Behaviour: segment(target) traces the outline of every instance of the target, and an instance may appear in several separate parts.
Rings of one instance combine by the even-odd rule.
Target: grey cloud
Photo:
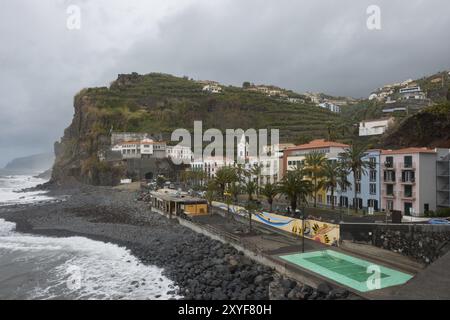
[[[409,1],[368,0],[275,1],[249,0],[121,1],[56,1],[7,0],[0,12],[0,67],[0,166],[13,157],[49,150],[71,120],[73,95],[83,87],[108,84],[118,73],[158,71],[202,79],[214,79],[229,84],[239,85],[246,80],[258,83],[269,83],[299,91],[320,91],[338,95],[366,96],[373,89],[385,83],[417,77],[449,68],[450,44],[448,40],[450,2],[445,0]],[[78,32],[65,29],[66,9],[69,4],[78,4],[82,9],[82,28]],[[371,4],[379,4],[382,15],[382,31],[369,31],[366,27],[366,7]]]

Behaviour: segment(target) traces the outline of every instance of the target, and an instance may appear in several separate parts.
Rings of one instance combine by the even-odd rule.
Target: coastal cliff
[[[185,128],[192,131],[194,121],[199,120],[203,121],[203,130],[210,128],[217,128],[223,131],[229,128],[280,129],[281,140],[290,141],[306,133],[315,137],[327,137],[327,123],[338,119],[338,115],[318,107],[307,101],[300,103],[292,103],[286,98],[275,97],[238,87],[218,85],[214,82],[214,86],[220,86],[220,93],[205,92],[204,85],[212,81],[199,81],[157,73],[142,75],[134,73],[121,75],[108,87],[82,89],[74,98],[74,114],[72,122],[66,130],[60,142],[55,143],[55,152],[56,156],[51,183],[63,183],[72,179],[88,184],[99,185],[112,185],[117,184],[125,169],[123,165],[99,161],[97,153],[110,147],[110,131],[145,132],[168,141],[173,130],[179,128]],[[300,99],[299,94],[286,90],[284,94]]]
[[[72,122],[66,130],[60,142],[56,142],[54,147],[56,156],[52,174],[51,183],[63,184],[74,179],[80,182],[95,185],[113,185],[117,183],[124,171],[124,166],[99,161],[97,154],[103,147],[107,147],[110,143],[107,129],[109,124],[104,117],[99,114],[99,109],[95,106],[95,102],[86,94],[86,90],[82,90],[74,99],[74,108],[75,110]]]

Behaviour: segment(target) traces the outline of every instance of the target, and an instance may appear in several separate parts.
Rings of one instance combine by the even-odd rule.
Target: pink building
[[[401,211],[404,215],[423,216],[425,212],[436,210],[436,175],[437,151],[432,149],[422,148],[407,148],[398,150],[383,150],[381,154],[382,185],[381,196],[381,208],[385,210],[390,210]]]

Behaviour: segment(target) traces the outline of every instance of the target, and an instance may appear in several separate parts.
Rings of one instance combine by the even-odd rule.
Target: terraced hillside
[[[167,135],[177,128],[192,128],[194,120],[202,120],[205,128],[217,128],[223,130],[229,128],[278,128],[284,140],[294,139],[299,135],[306,133],[315,137],[325,137],[327,133],[326,123],[337,119],[337,115],[310,104],[291,103],[267,96],[260,93],[247,91],[241,88],[229,86],[223,88],[222,93],[216,94],[210,94],[202,91],[204,84],[184,78],[175,77],[170,75],[155,73],[141,76],[136,74],[122,75],[108,88],[95,88],[83,90],[78,96],[93,102],[101,117],[108,123],[109,119],[115,130],[138,131],[146,131],[152,133],[161,133]]]
[[[276,97],[270,97],[262,93],[254,92],[231,86],[222,86],[222,93],[207,93],[202,90],[205,83],[164,74],[139,75],[134,73],[120,76],[108,87],[84,89],[76,95],[74,103],[75,113],[71,125],[66,129],[61,141],[55,145],[56,153],[56,160],[53,172],[53,181],[59,181],[71,176],[88,183],[101,184],[109,184],[121,174],[122,168],[99,162],[97,155],[100,150],[109,147],[109,135],[111,131],[146,132],[169,140],[173,130],[179,128],[192,129],[195,120],[203,120],[203,130],[210,128],[227,129],[246,128],[256,128],[279,129],[282,141],[295,141],[304,136],[316,138],[329,136],[329,124],[335,122],[339,116],[329,111],[308,103],[291,103]]]

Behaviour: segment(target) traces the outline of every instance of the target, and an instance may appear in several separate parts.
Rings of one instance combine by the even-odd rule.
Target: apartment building
[[[431,210],[436,210],[436,203],[437,151],[432,149],[422,148],[407,148],[398,150],[382,150],[381,155],[382,183],[381,196],[381,206],[383,210],[392,211],[400,211],[405,215],[418,216],[422,216],[427,212]]]
[[[436,180],[437,196],[437,208],[450,208],[450,153],[448,149],[437,149],[437,163],[436,167],[437,175]]]
[[[330,160],[334,160],[338,159],[340,154],[344,152],[350,146],[348,145],[331,141],[327,141],[324,139],[317,139],[305,144],[285,149],[283,153],[282,172],[281,177],[285,175],[287,171],[295,170],[299,165],[303,165],[306,157],[309,153],[316,152],[323,153],[326,158]],[[326,190],[320,190],[317,195],[317,204],[326,204],[327,196]]]
[[[361,209],[379,211],[381,208],[381,193],[380,164],[381,150],[377,149],[368,150],[363,160],[370,163],[370,168],[368,168],[363,172],[357,173],[356,178],[356,185],[354,181],[352,172],[350,172],[347,178],[351,185],[345,188],[338,187],[334,192],[334,196],[332,199],[330,190],[327,191],[327,205],[332,205],[333,201],[335,206],[346,207],[344,208],[351,207]],[[356,201],[355,198],[355,189],[356,191]],[[339,161],[339,158],[333,160]]]

